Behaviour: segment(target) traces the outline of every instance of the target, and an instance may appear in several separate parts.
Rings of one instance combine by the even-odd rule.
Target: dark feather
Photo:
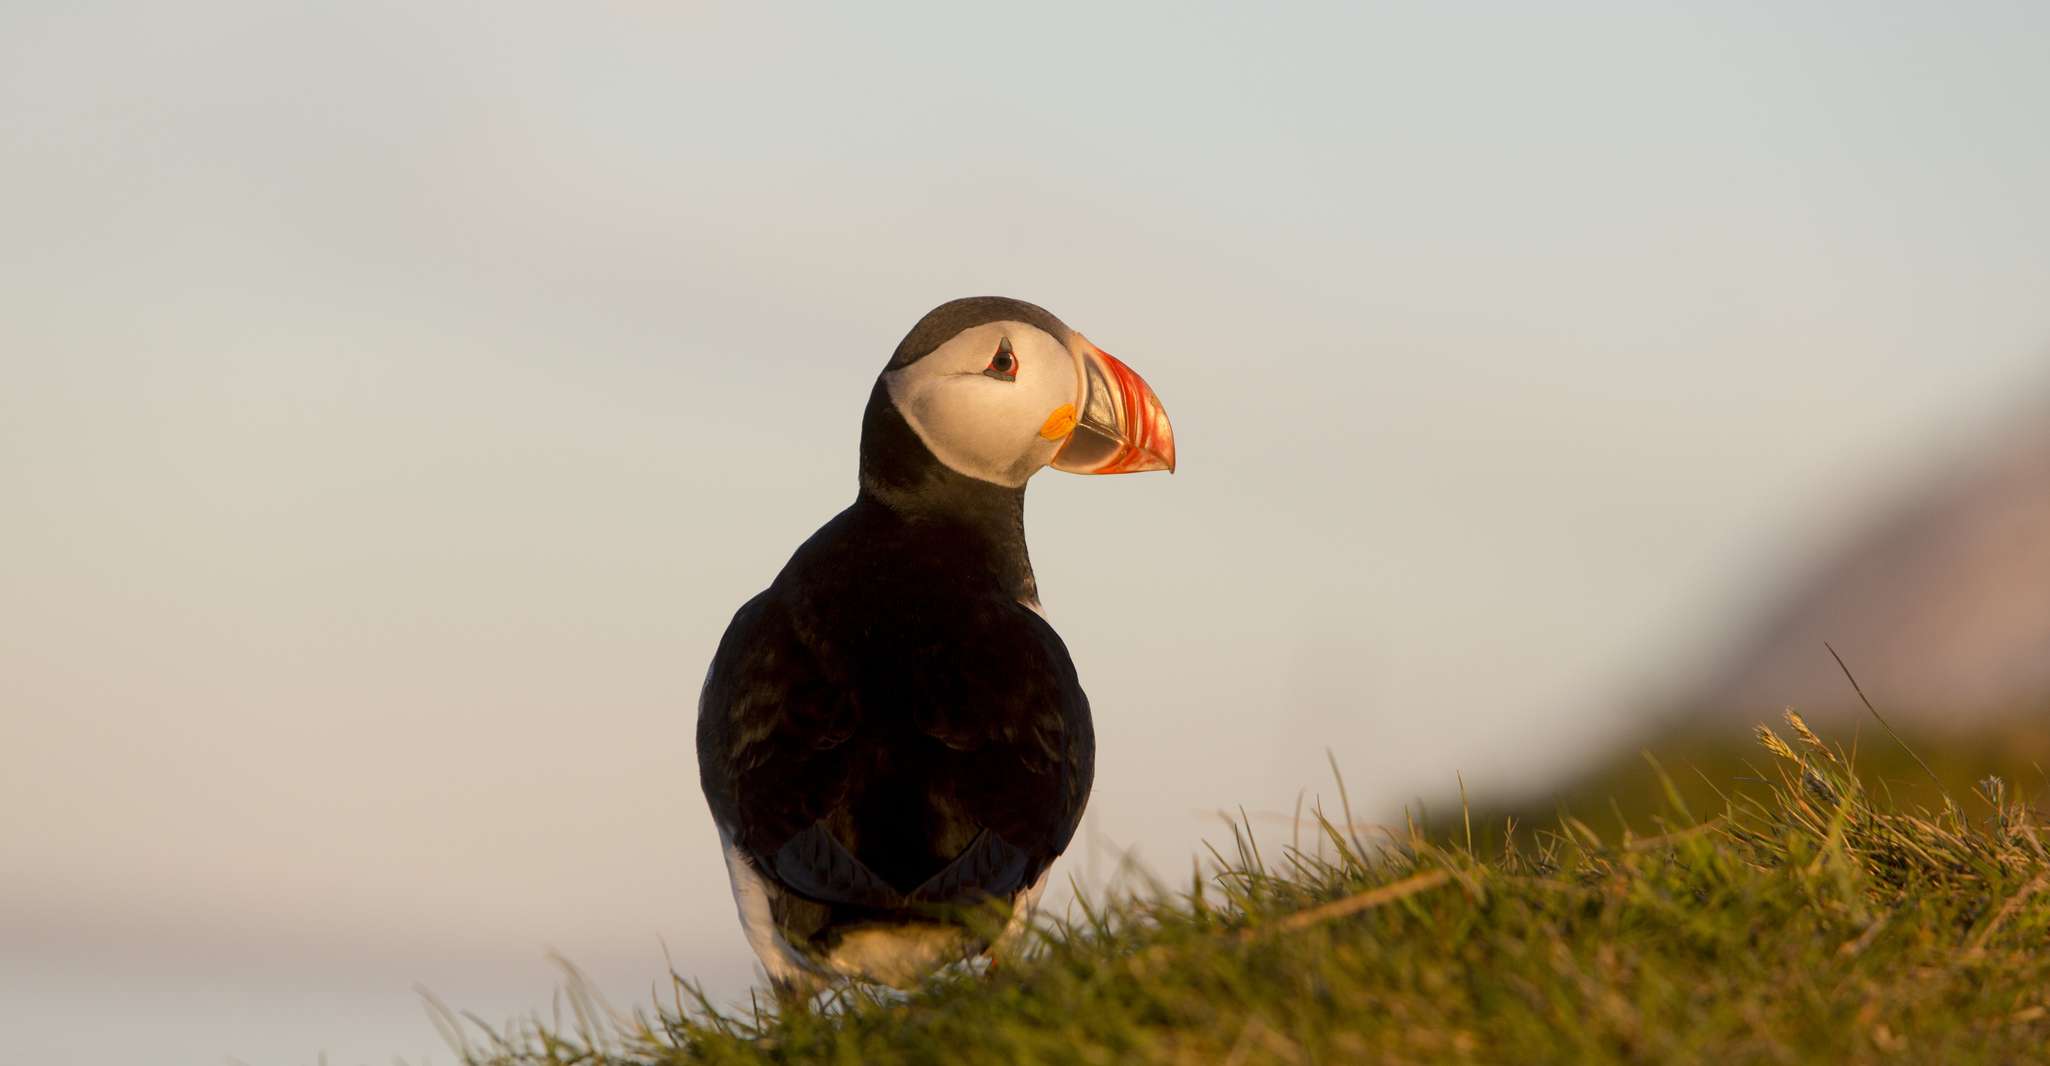
[[[913,900],[921,902],[948,903],[972,902],[978,896],[1007,899],[1030,885],[1025,876],[1032,866],[1032,857],[1026,852],[1009,844],[985,829],[958,857],[911,894]]]
[[[905,896],[884,882],[851,854],[822,823],[815,823],[780,846],[769,859],[767,870],[782,886],[812,901],[860,908],[887,909],[904,906]]]

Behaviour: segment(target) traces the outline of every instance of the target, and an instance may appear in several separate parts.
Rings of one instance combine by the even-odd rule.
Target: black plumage
[[[973,479],[943,466],[911,429],[879,379],[864,411],[858,498],[801,545],[769,587],[738,610],[718,647],[701,698],[697,735],[701,781],[713,815],[737,851],[766,882],[776,928],[799,951],[822,957],[852,928],[919,920],[988,899],[1008,902],[1032,885],[1069,844],[1090,790],[1095,749],[1089,707],[1066,647],[1041,615],[1023,531],[1024,490]],[[996,320],[1024,321],[1063,338],[1069,331],[1044,310],[1015,301],[987,298],[944,305],[911,330],[885,370],[906,366],[965,328]]]

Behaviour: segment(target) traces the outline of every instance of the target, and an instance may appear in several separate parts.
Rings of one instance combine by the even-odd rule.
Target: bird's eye
[[[1018,367],[1018,362],[1009,339],[1002,339],[998,349],[983,372],[987,376],[1006,381],[1015,381]]]

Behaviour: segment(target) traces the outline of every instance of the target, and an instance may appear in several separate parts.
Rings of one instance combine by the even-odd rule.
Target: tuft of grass
[[[1539,833],[1506,832],[1477,847],[1464,804],[1458,831],[1385,833],[1372,840],[1314,811],[1315,838],[1264,851],[1244,822],[1181,889],[1158,886],[1079,901],[1067,918],[1046,921],[1031,952],[992,975],[952,971],[909,997],[849,987],[814,1012],[777,1016],[761,1004],[722,1008],[678,976],[664,1001],[621,1013],[602,1004],[573,979],[551,1020],[532,1019],[501,1031],[439,1009],[449,1040],[472,1066],[547,1064],[959,1063],[1742,1062],[2014,1062],[2050,1059],[2050,858],[2043,819],[2004,778],[1986,778],[1964,799],[1916,807],[1863,780],[1851,751],[1828,743],[1790,711],[1787,734],[1761,725],[1763,789],[1723,793],[1718,810],[1690,801],[1654,761],[1663,802],[1646,824],[1607,838],[1568,813]]]

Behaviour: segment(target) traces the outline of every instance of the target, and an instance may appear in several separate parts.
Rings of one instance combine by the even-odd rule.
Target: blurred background
[[[1284,819],[1300,795],[1329,796],[1334,757],[1358,806],[1387,817],[1413,796],[1536,794],[1671,727],[1736,734],[1790,702],[1824,717],[1852,701],[1821,641],[1833,641],[1881,705],[1934,729],[2050,711],[2050,70],[2050,6],[2022,3],[1153,6],[953,5],[45,3],[0,4],[0,1012],[7,1056],[40,1063],[448,1062],[414,987],[493,1020],[547,1006],[566,955],[619,1005],[644,1001],[673,965],[730,1002],[754,979],[694,773],[694,695],[719,632],[807,534],[853,497],[858,420],[871,380],[910,323],[948,297],[997,292],[1040,302],[1147,376],[1175,419],[1182,469],[1172,477],[1038,479],[1028,514],[1039,583],[1095,702],[1101,751],[1089,826],[1060,873],[1100,886],[1127,860],[1178,879],[1225,809]]]

